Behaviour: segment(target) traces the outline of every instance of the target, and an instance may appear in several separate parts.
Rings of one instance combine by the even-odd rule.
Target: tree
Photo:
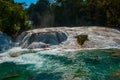
[[[28,10],[29,19],[32,20],[33,24],[34,27],[38,27],[41,26],[43,18],[43,16],[47,15],[45,14],[49,12],[49,6],[50,4],[48,0],[37,0],[39,1],[35,4],[31,4]]]
[[[22,6],[16,3],[15,4],[13,0],[0,0],[0,30],[5,33],[6,33],[12,37],[14,40],[16,38],[19,33],[25,30],[31,29],[29,28],[31,27],[27,25],[29,24],[27,21],[27,17],[25,11],[24,11]]]
[[[55,3],[50,4],[48,0],[40,0],[36,3],[38,4],[32,4],[28,10],[28,12],[30,20],[32,20],[34,26],[40,26],[38,25],[45,27],[41,23],[48,24],[43,22],[46,20],[50,22],[49,18],[47,17],[49,16],[45,17],[47,15],[54,15],[55,22],[54,23],[55,26],[78,26],[85,25],[89,26],[93,25],[106,26],[120,26],[120,15],[119,17],[120,11],[120,0],[55,0]]]

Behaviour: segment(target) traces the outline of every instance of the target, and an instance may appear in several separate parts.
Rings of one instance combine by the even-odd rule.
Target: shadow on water
[[[11,49],[1,50],[0,48],[0,54],[4,53],[10,50]]]
[[[25,65],[18,65],[12,62],[7,62],[0,64],[0,80],[61,80],[62,79],[61,75],[62,77],[62,72],[46,72],[44,71],[38,74],[35,72],[36,73],[29,71],[31,70],[27,70],[28,66],[32,66],[30,64],[28,65],[29,64]]]
[[[27,67],[31,65],[30,64],[22,65],[18,65],[12,62],[7,62],[0,64],[0,80],[29,80],[29,79],[31,75],[30,71],[27,70]]]
[[[58,72],[54,72],[56,73],[42,73],[38,74],[36,78],[32,80],[62,80],[62,75],[61,77],[62,73]]]

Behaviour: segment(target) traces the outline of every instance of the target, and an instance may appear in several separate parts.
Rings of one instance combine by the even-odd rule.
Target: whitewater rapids
[[[14,72],[21,74],[19,78],[23,79],[27,80],[43,80],[49,80],[49,77],[53,80],[99,80],[97,79],[104,80],[109,80],[109,78],[107,79],[106,75],[109,75],[114,70],[119,69],[119,66],[117,58],[114,60],[112,55],[108,55],[111,54],[116,53],[116,50],[118,54],[119,53],[120,45],[120,31],[116,29],[115,29],[100,27],[92,26],[94,27],[71,27],[73,28],[66,27],[48,28],[44,28],[36,29],[24,32],[18,37],[18,41],[16,45],[10,49],[4,52],[0,53],[0,67],[6,67],[5,70],[1,70],[4,71],[0,73],[0,79],[5,79],[3,78],[12,74],[14,75]],[[79,45],[75,36],[81,35],[85,35],[83,34],[88,35],[88,39],[83,45]],[[94,61],[94,57],[99,56],[100,60],[100,62]],[[27,72],[31,72],[31,76],[33,76],[33,79],[27,79],[29,75]],[[99,49],[109,49],[107,50],[97,50]],[[46,43],[46,37],[47,39],[47,46]],[[92,51],[91,49],[95,49],[95,52],[94,50]],[[22,75],[22,74],[25,74],[26,76]],[[33,49],[28,49],[28,48],[32,48]],[[116,48],[115,51],[113,48]],[[12,73],[8,72],[12,71]],[[20,72],[16,72],[19,71],[20,69]],[[111,50],[112,47],[113,50]],[[38,41],[43,41],[41,42]],[[54,45],[51,44],[56,44]],[[8,66],[5,65],[10,65]]]
[[[88,26],[85,26],[81,27],[63,27],[47,28],[41,28],[28,31],[22,33],[18,38],[18,42],[19,42],[21,47],[24,48],[30,48],[34,49],[39,48],[51,48],[56,49],[54,48],[69,49],[81,49],[90,48],[88,49],[95,48],[99,49],[102,48],[120,48],[120,31],[116,29],[108,28],[104,27],[92,26],[86,27]],[[76,38],[75,37],[75,36],[79,36],[80,35],[86,35],[88,36],[88,40],[86,41],[85,42],[83,45],[79,45]]]

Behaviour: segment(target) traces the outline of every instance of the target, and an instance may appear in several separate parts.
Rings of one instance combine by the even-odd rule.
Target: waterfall
[[[55,46],[58,48],[76,49],[89,48],[104,48],[102,49],[107,48],[120,48],[120,31],[119,31],[115,29],[100,27],[93,26],[91,27],[70,27],[72,28],[66,27],[49,28],[44,28],[36,29],[24,32],[19,36],[17,41],[18,41],[20,46],[23,48],[35,49],[36,48],[45,48]],[[80,35],[84,35],[88,36],[88,40],[82,45],[79,45],[77,42],[77,38],[76,40],[75,36],[79,36]]]
[[[72,28],[67,27],[47,28],[41,28],[23,32],[22,34],[18,36],[17,41],[20,44],[17,47],[12,45],[13,44],[10,37],[3,33],[0,33],[0,50],[6,48],[4,49],[9,49],[4,52],[1,52],[0,57],[0,80],[13,80],[11,79],[20,80],[116,80],[115,76],[119,79],[118,77],[120,73],[120,60],[120,31],[113,29],[109,28],[97,27],[93,26],[95,27],[70,27]],[[84,40],[86,41],[82,45],[78,44],[76,37],[82,35],[86,35],[88,40]],[[79,38],[82,39],[82,37]]]
[[[18,42],[19,42],[21,47],[24,48],[34,49],[35,48],[42,48],[49,47],[51,45],[58,45],[62,42],[67,40],[67,35],[63,32],[42,32],[44,33],[40,32],[36,33],[28,32],[23,32],[18,38]]]
[[[12,43],[11,37],[4,33],[0,32],[0,52],[4,51],[9,49],[13,46]]]

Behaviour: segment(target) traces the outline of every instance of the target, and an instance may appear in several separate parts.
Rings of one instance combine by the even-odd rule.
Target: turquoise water
[[[61,53],[55,54],[50,54],[46,53],[44,54],[38,53],[34,54],[29,54],[18,56],[20,57],[22,56],[23,61],[30,61],[29,63],[25,63],[23,64],[19,62],[5,62],[0,64],[0,80],[120,80],[120,54],[120,50],[116,49],[109,49],[105,50],[92,50],[80,51],[62,52],[62,56]],[[29,55],[33,56],[31,57],[29,57]],[[117,73],[118,71],[119,73]],[[118,55],[115,55],[116,54]]]

